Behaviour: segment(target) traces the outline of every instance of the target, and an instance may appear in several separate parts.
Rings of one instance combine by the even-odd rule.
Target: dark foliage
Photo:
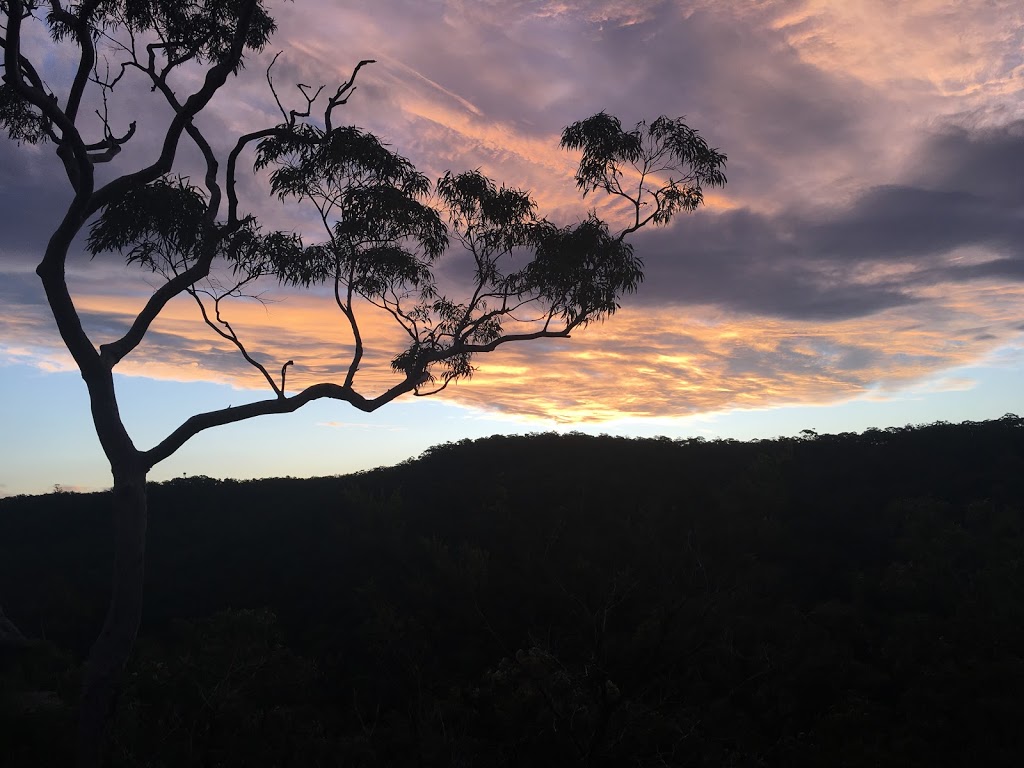
[[[644,120],[628,131],[623,129],[618,118],[602,112],[569,126],[563,131],[561,145],[565,148],[582,151],[582,158],[575,177],[578,186],[585,194],[599,189],[624,199],[634,206],[635,222],[626,232],[635,231],[646,224],[665,225],[680,211],[694,211],[703,201],[703,187],[723,187],[727,181],[724,171],[727,155],[709,144],[680,118],[659,117],[649,124]]]
[[[402,466],[341,478],[239,482],[189,478],[152,486],[147,614],[116,722],[118,766],[387,766],[865,766],[1018,765],[1024,746],[1024,420],[1009,415],[1002,420],[752,442],[646,440],[546,434],[443,445]],[[0,500],[0,598],[6,613],[26,635],[48,641],[8,652],[0,669],[7,701],[24,702],[31,690],[73,704],[75,667],[102,619],[110,554],[105,494],[55,494]],[[63,731],[73,726],[63,707],[20,712],[0,749],[25,766],[60,761]]]

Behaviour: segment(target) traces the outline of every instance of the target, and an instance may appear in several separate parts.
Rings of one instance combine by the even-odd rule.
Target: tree
[[[539,216],[528,192],[494,184],[479,172],[447,173],[435,184],[370,133],[334,122],[367,59],[334,91],[299,85],[299,108],[286,109],[267,67],[268,88],[280,111],[280,122],[237,136],[231,149],[222,153],[195,121],[252,54],[263,50],[276,26],[263,0],[48,0],[0,0],[4,21],[0,122],[18,144],[53,144],[73,195],[49,240],[37,269],[56,325],[86,384],[97,435],[112,471],[116,543],[112,597],[104,625],[87,661],[80,712],[79,759],[83,766],[102,761],[103,731],[140,622],[147,513],[146,478],[149,470],[202,430],[267,414],[291,412],[316,399],[336,399],[370,412],[405,394],[431,395],[472,374],[474,356],[513,342],[561,337],[615,312],[623,295],[637,290],[644,266],[625,238],[647,224],[661,225],[701,204],[703,187],[723,185],[725,157],[679,119],[661,118],[626,131],[615,117],[601,113],[565,129],[562,147],[583,152],[576,180],[584,194],[601,189],[633,207],[633,223],[616,234],[593,211],[575,226],[559,226]],[[272,396],[243,406],[195,414],[148,450],[137,448],[119,415],[113,370],[136,350],[169,301],[191,295],[204,322],[264,378]],[[249,295],[269,279],[292,288],[328,287],[352,334],[351,358],[341,380],[315,383],[289,394],[286,389],[290,360],[272,368],[250,351],[225,314],[228,300]],[[87,231],[87,250],[94,256],[114,252],[157,276],[157,286],[122,336],[97,345],[85,330],[65,279],[66,262],[76,236]],[[172,112],[154,158],[134,168],[117,168],[120,153],[137,133],[108,111],[108,96],[139,80]],[[311,234],[265,230],[239,197],[240,163],[269,171],[270,191],[282,200],[313,206],[323,230]],[[359,318],[370,309],[390,315],[407,339],[391,360],[398,382],[371,397],[355,388],[366,347]],[[440,291],[433,266],[455,247],[469,252],[475,265],[467,296],[457,300]],[[44,57],[68,49],[76,65],[64,83],[43,71]],[[179,151],[190,145],[202,160],[201,184],[183,175]],[[97,165],[110,163],[120,172],[99,183]],[[41,45],[29,26],[43,27],[50,41]]]

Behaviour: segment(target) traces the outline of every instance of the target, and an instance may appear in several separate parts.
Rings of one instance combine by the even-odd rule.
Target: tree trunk
[[[114,467],[113,503],[115,546],[112,594],[104,625],[90,652],[85,669],[79,716],[77,752],[78,768],[98,768],[106,763],[109,757],[112,717],[124,670],[136,639],[142,613],[147,515],[146,472],[142,471],[122,471]]]

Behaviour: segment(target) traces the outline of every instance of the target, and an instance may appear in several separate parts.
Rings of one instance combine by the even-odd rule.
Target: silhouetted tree
[[[300,108],[285,108],[267,70],[267,83],[281,113],[280,122],[242,134],[223,158],[196,120],[251,53],[263,50],[276,24],[262,0],[79,0],[3,0],[3,83],[0,87],[0,120],[14,141],[31,144],[53,143],[73,194],[37,268],[53,317],[88,389],[95,429],[112,471],[116,528],[114,589],[105,623],[87,662],[81,706],[78,759],[85,766],[102,760],[102,732],[140,621],[147,514],[146,477],[149,470],[202,430],[266,414],[291,412],[314,400],[328,397],[370,412],[404,394],[430,395],[471,374],[473,356],[511,342],[563,336],[617,310],[620,297],[638,288],[643,265],[624,238],[646,224],[660,225],[701,203],[702,186],[724,184],[724,157],[681,121],[663,117],[625,131],[616,119],[603,113],[566,128],[561,145],[583,151],[577,182],[584,192],[601,189],[634,205],[634,222],[616,234],[593,212],[577,225],[562,228],[538,216],[531,196],[520,190],[498,186],[478,172],[447,173],[434,185],[402,157],[363,130],[335,124],[336,110],[348,101],[364,61],[333,91],[299,85]],[[273,395],[259,402],[194,415],[150,449],[138,449],[120,417],[113,373],[117,365],[136,350],[168,302],[184,293],[196,300],[203,321],[265,379]],[[258,361],[222,311],[226,301],[252,293],[253,283],[265,277],[293,287],[328,286],[352,333],[352,356],[341,381],[324,381],[287,394],[288,360],[278,369]],[[94,255],[114,251],[159,277],[158,284],[123,336],[98,344],[87,334],[65,279],[65,263],[75,238],[88,226],[87,249]],[[113,162],[137,131],[107,111],[108,95],[132,80],[141,80],[172,113],[153,158],[100,184],[96,165]],[[255,151],[255,170],[270,169],[270,189],[278,198],[313,205],[324,228],[310,245],[296,232],[264,230],[239,199],[238,169],[245,153]],[[368,303],[389,314],[405,333],[407,345],[391,359],[399,382],[376,395],[363,395],[355,381],[366,349],[358,316]],[[458,299],[441,293],[432,268],[454,242],[471,254],[475,265],[468,296]],[[181,149],[190,144],[204,164],[201,186],[176,173]],[[45,59],[71,54],[75,67],[43,72]],[[80,118],[94,111],[100,119],[91,128]]]

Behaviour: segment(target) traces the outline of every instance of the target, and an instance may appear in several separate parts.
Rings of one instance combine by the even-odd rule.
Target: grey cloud
[[[647,263],[648,280],[639,299],[644,302],[717,303],[741,311],[804,319],[837,319],[860,316],[917,301],[912,291],[920,286],[983,279],[1024,281],[1024,180],[1024,125],[1016,123],[994,129],[950,129],[924,139],[916,157],[937,159],[933,165],[910,167],[908,182],[869,188],[849,205],[823,213],[794,210],[769,215],[744,209],[717,214],[707,211],[679,219],[671,229],[642,233],[635,244]],[[856,273],[868,266],[890,263],[905,267],[901,276],[866,281]],[[993,255],[987,261],[963,263],[949,259],[950,252],[970,246]]]
[[[867,286],[836,278],[833,270],[824,270],[818,260],[805,258],[798,231],[792,237],[772,218],[745,209],[719,214],[703,213],[686,218],[671,229],[646,233],[636,241],[637,252],[645,259],[647,279],[638,299],[644,303],[718,304],[739,311],[799,319],[837,320],[869,314],[886,308],[914,303],[915,299],[895,285],[883,283]]]
[[[1024,281],[1024,259],[1019,256],[1015,258],[1003,258],[977,264],[967,265],[948,265],[933,273],[936,280],[942,279],[951,280],[966,280],[988,278],[999,278],[1018,281]]]
[[[32,304],[43,303],[43,291],[39,280],[34,273],[28,270],[21,270],[15,271],[6,268],[0,271],[0,304],[4,305],[23,304]]]
[[[905,184],[879,187],[866,192],[844,216],[844,223],[828,222],[820,230],[822,237],[815,245],[824,250],[848,255],[854,247],[884,259],[898,254],[921,255],[966,245],[985,245],[1016,252],[1012,258],[1017,260],[1024,230],[1020,209],[1024,204],[1024,121],[1015,121],[1001,126],[972,128],[955,125],[926,137],[912,156]]]
[[[875,260],[890,260],[902,257],[936,256],[967,245],[1000,245],[1020,226],[1007,217],[1007,210],[971,193],[953,189],[934,190],[902,185],[876,187],[867,192],[850,208],[819,224],[811,224],[807,230],[806,247],[817,256],[824,258]]]
[[[815,257],[883,261],[903,259],[923,267],[916,278],[922,283],[998,278],[1017,281],[1024,279],[1024,216],[1024,123],[1016,122],[995,128],[951,128],[926,139],[915,155],[916,161],[909,170],[910,183],[870,189],[847,210],[834,213],[828,220],[812,224],[804,246]],[[966,264],[942,259],[955,249],[974,246],[991,252],[990,261]]]
[[[650,23],[608,30],[600,55],[619,70],[619,77],[610,81],[612,93],[598,81],[590,99],[622,117],[649,118],[665,112],[683,116],[715,145],[725,150],[730,158],[728,169],[731,193],[749,197],[790,196],[800,192],[800,181],[841,146],[850,150],[864,142],[865,125],[873,115],[864,107],[873,97],[861,85],[827,74],[801,60],[776,33],[744,24],[739,18],[699,12],[688,15],[678,7],[666,7]],[[643,51],[643,56],[630,56],[633,51]]]
[[[825,346],[818,344],[809,347],[801,348],[802,339],[783,341],[770,351],[739,345],[721,360],[723,372],[731,378],[752,375],[763,375],[766,371],[781,370],[790,375],[813,377],[827,371],[830,377],[853,384],[861,379],[861,370],[878,362],[881,356],[870,350],[854,346],[833,344]]]
[[[72,198],[60,163],[53,155],[53,145],[48,143],[36,146],[24,145],[19,146],[3,137],[0,141],[0,246],[0,270],[37,264],[46,243],[47,236],[59,222],[65,206]]]
[[[996,204],[1017,205],[1024,203],[1024,121],[1015,121],[1004,125],[972,128],[961,126],[950,126],[927,140],[916,154],[912,174],[922,185],[934,188],[953,188],[985,198]]]

